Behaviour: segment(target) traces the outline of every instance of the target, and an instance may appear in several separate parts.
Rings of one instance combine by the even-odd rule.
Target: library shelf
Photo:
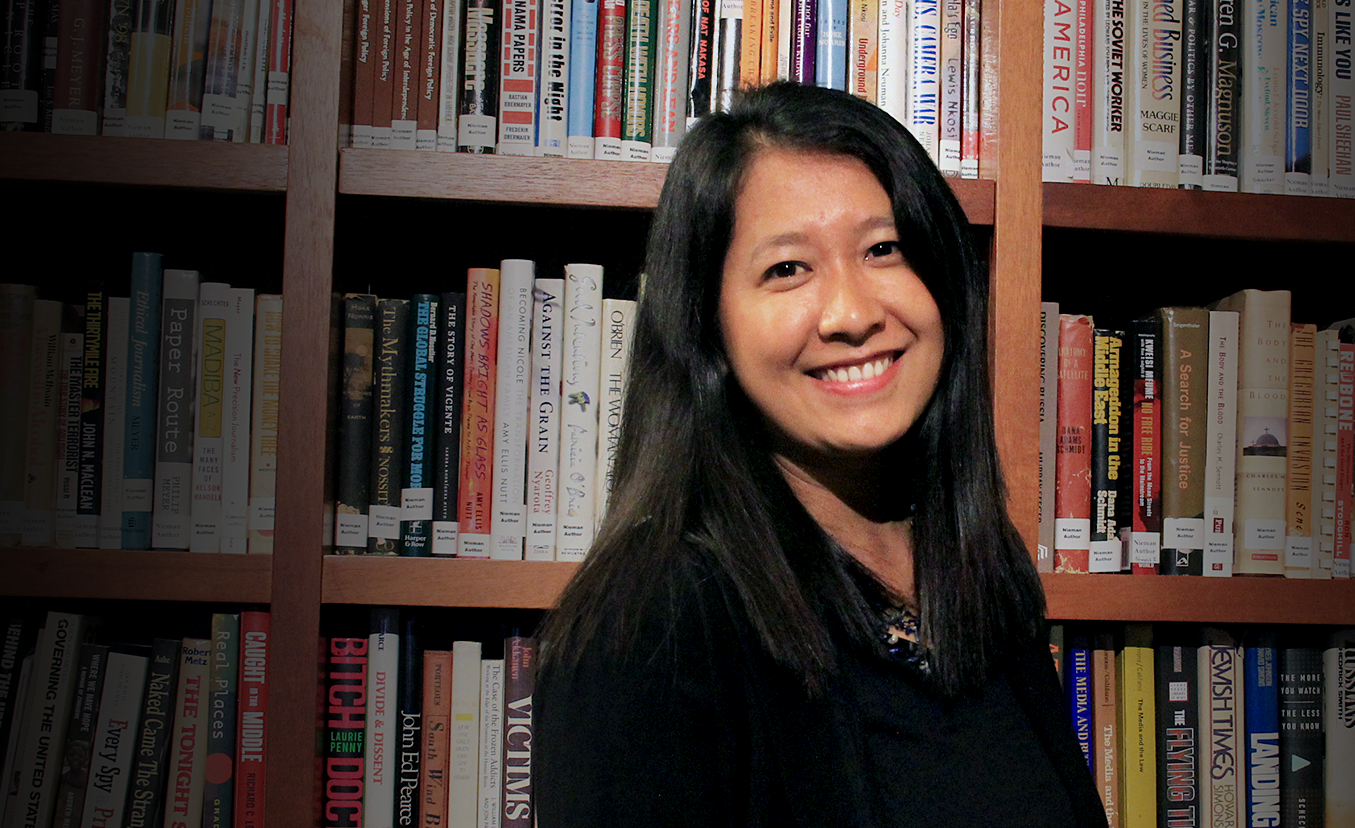
[[[349,604],[543,609],[552,607],[577,568],[576,563],[477,560],[448,558],[415,558],[376,556],[327,555],[324,559],[323,600],[324,604]]]
[[[1263,623],[1267,624],[1355,625],[1355,580],[1311,580],[1239,576],[1220,578],[1169,576],[1046,574],[1042,575],[1048,604],[1048,618],[1066,621],[1164,621],[1203,624]]]
[[[2,132],[0,136],[0,178],[195,189],[281,192],[287,190],[288,152],[287,146],[194,141]]]
[[[1355,200],[1304,196],[1267,195],[1091,185],[1070,183],[1044,183],[1043,188],[1043,222],[1045,226],[1253,240],[1355,242]]]
[[[72,598],[243,603],[267,603],[271,600],[272,555],[215,554],[171,551],[134,551],[120,550],[21,548],[8,550],[3,556],[5,577],[0,582],[0,594],[11,597]]]
[[[398,150],[344,148],[340,154],[338,192],[351,195],[371,195],[570,206],[653,209],[657,203],[668,164],[574,159],[521,157]],[[950,179],[950,183],[972,225],[992,225],[994,220],[995,183],[990,180]]]

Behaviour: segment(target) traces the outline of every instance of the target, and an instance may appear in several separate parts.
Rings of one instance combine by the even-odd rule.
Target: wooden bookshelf
[[[352,604],[505,608],[550,608],[577,568],[577,564],[565,562],[532,562],[423,558],[402,558],[328,555],[324,559],[323,599],[326,604]]]
[[[1349,626],[1355,623],[1355,581],[1345,580],[1312,581],[1271,577],[1243,577],[1219,578],[1164,576],[1045,574],[1043,580],[1049,607],[1048,617],[1059,620],[1135,621],[1152,622],[1161,621],[1203,624],[1300,624]]]
[[[235,555],[166,551],[86,550],[16,548],[4,551],[4,595],[17,597],[111,599],[173,601],[208,601],[218,603],[268,603],[272,593],[272,560],[270,555]]]

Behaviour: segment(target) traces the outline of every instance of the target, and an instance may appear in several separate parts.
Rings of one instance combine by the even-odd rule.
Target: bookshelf
[[[278,275],[259,279],[278,279],[285,301],[276,552],[267,557],[44,549],[2,550],[6,565],[0,596],[269,604],[273,614],[267,821],[275,825],[315,824],[317,670],[322,654],[322,611],[327,607],[374,605],[523,609],[549,608],[576,568],[574,564],[368,558],[326,555],[332,513],[331,470],[336,337],[336,249],[345,212],[380,201],[408,214],[437,208],[530,205],[552,210],[649,210],[656,202],[667,167],[658,164],[498,157],[337,148],[343,3],[295,0],[290,146],[268,147],[0,133],[0,180],[39,187],[51,182],[101,192],[188,193],[180,203],[192,209],[221,194],[283,199],[272,228],[281,239]],[[1000,450],[1011,492],[1011,513],[1027,540],[1035,537],[1038,425],[1038,320],[1048,235],[1077,233],[1093,249],[1101,232],[1130,235],[1141,249],[1162,240],[1248,240],[1286,244],[1355,244],[1355,203],[1303,198],[1155,191],[1040,182],[1041,4],[1032,0],[996,0],[984,6],[984,138],[980,180],[951,182],[986,249],[991,268],[993,364]],[[1355,625],[1355,584],[1236,578],[1227,580],[1046,575],[1051,618],[1072,620]],[[1229,273],[1228,285],[1240,287],[1247,274]]]

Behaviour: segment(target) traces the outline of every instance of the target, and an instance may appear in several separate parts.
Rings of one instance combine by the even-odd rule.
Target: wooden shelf
[[[1240,623],[1342,625],[1355,625],[1355,580],[1321,581],[1255,577],[1214,578],[1157,576],[1045,574],[1043,578],[1051,619],[1229,624]]]
[[[29,597],[266,603],[271,601],[272,555],[240,555],[161,551],[79,550],[19,548],[1,554],[5,576],[0,582],[0,594],[12,597]]]
[[[515,157],[450,153],[346,148],[341,151],[339,169],[339,192],[346,194],[489,201],[562,206],[616,207],[635,209],[654,209],[667,171],[667,164],[573,159]],[[951,185],[972,224],[992,225],[996,187],[992,180],[951,179]]]
[[[498,561],[436,558],[403,558],[329,555],[324,558],[323,577],[323,602],[329,604],[352,604],[497,608],[551,608],[577,568],[575,563]]]
[[[1259,240],[1355,242],[1355,200],[1296,196],[1264,195],[1057,183],[1043,184],[1043,219],[1045,226]]]
[[[0,132],[0,178],[201,189],[284,192],[287,187],[288,153],[287,146],[87,136],[77,136]]]

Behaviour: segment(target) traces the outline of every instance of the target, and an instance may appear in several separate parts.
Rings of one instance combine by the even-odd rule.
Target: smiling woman
[[[547,622],[536,702],[539,826],[606,825],[1105,825],[1105,817],[1062,705],[1043,633],[1043,595],[1032,562],[1004,511],[986,366],[986,277],[976,263],[962,211],[922,149],[890,115],[845,93],[781,83],[743,94],[729,112],[708,116],[687,135],[669,171],[651,232],[611,501],[594,549]]]

